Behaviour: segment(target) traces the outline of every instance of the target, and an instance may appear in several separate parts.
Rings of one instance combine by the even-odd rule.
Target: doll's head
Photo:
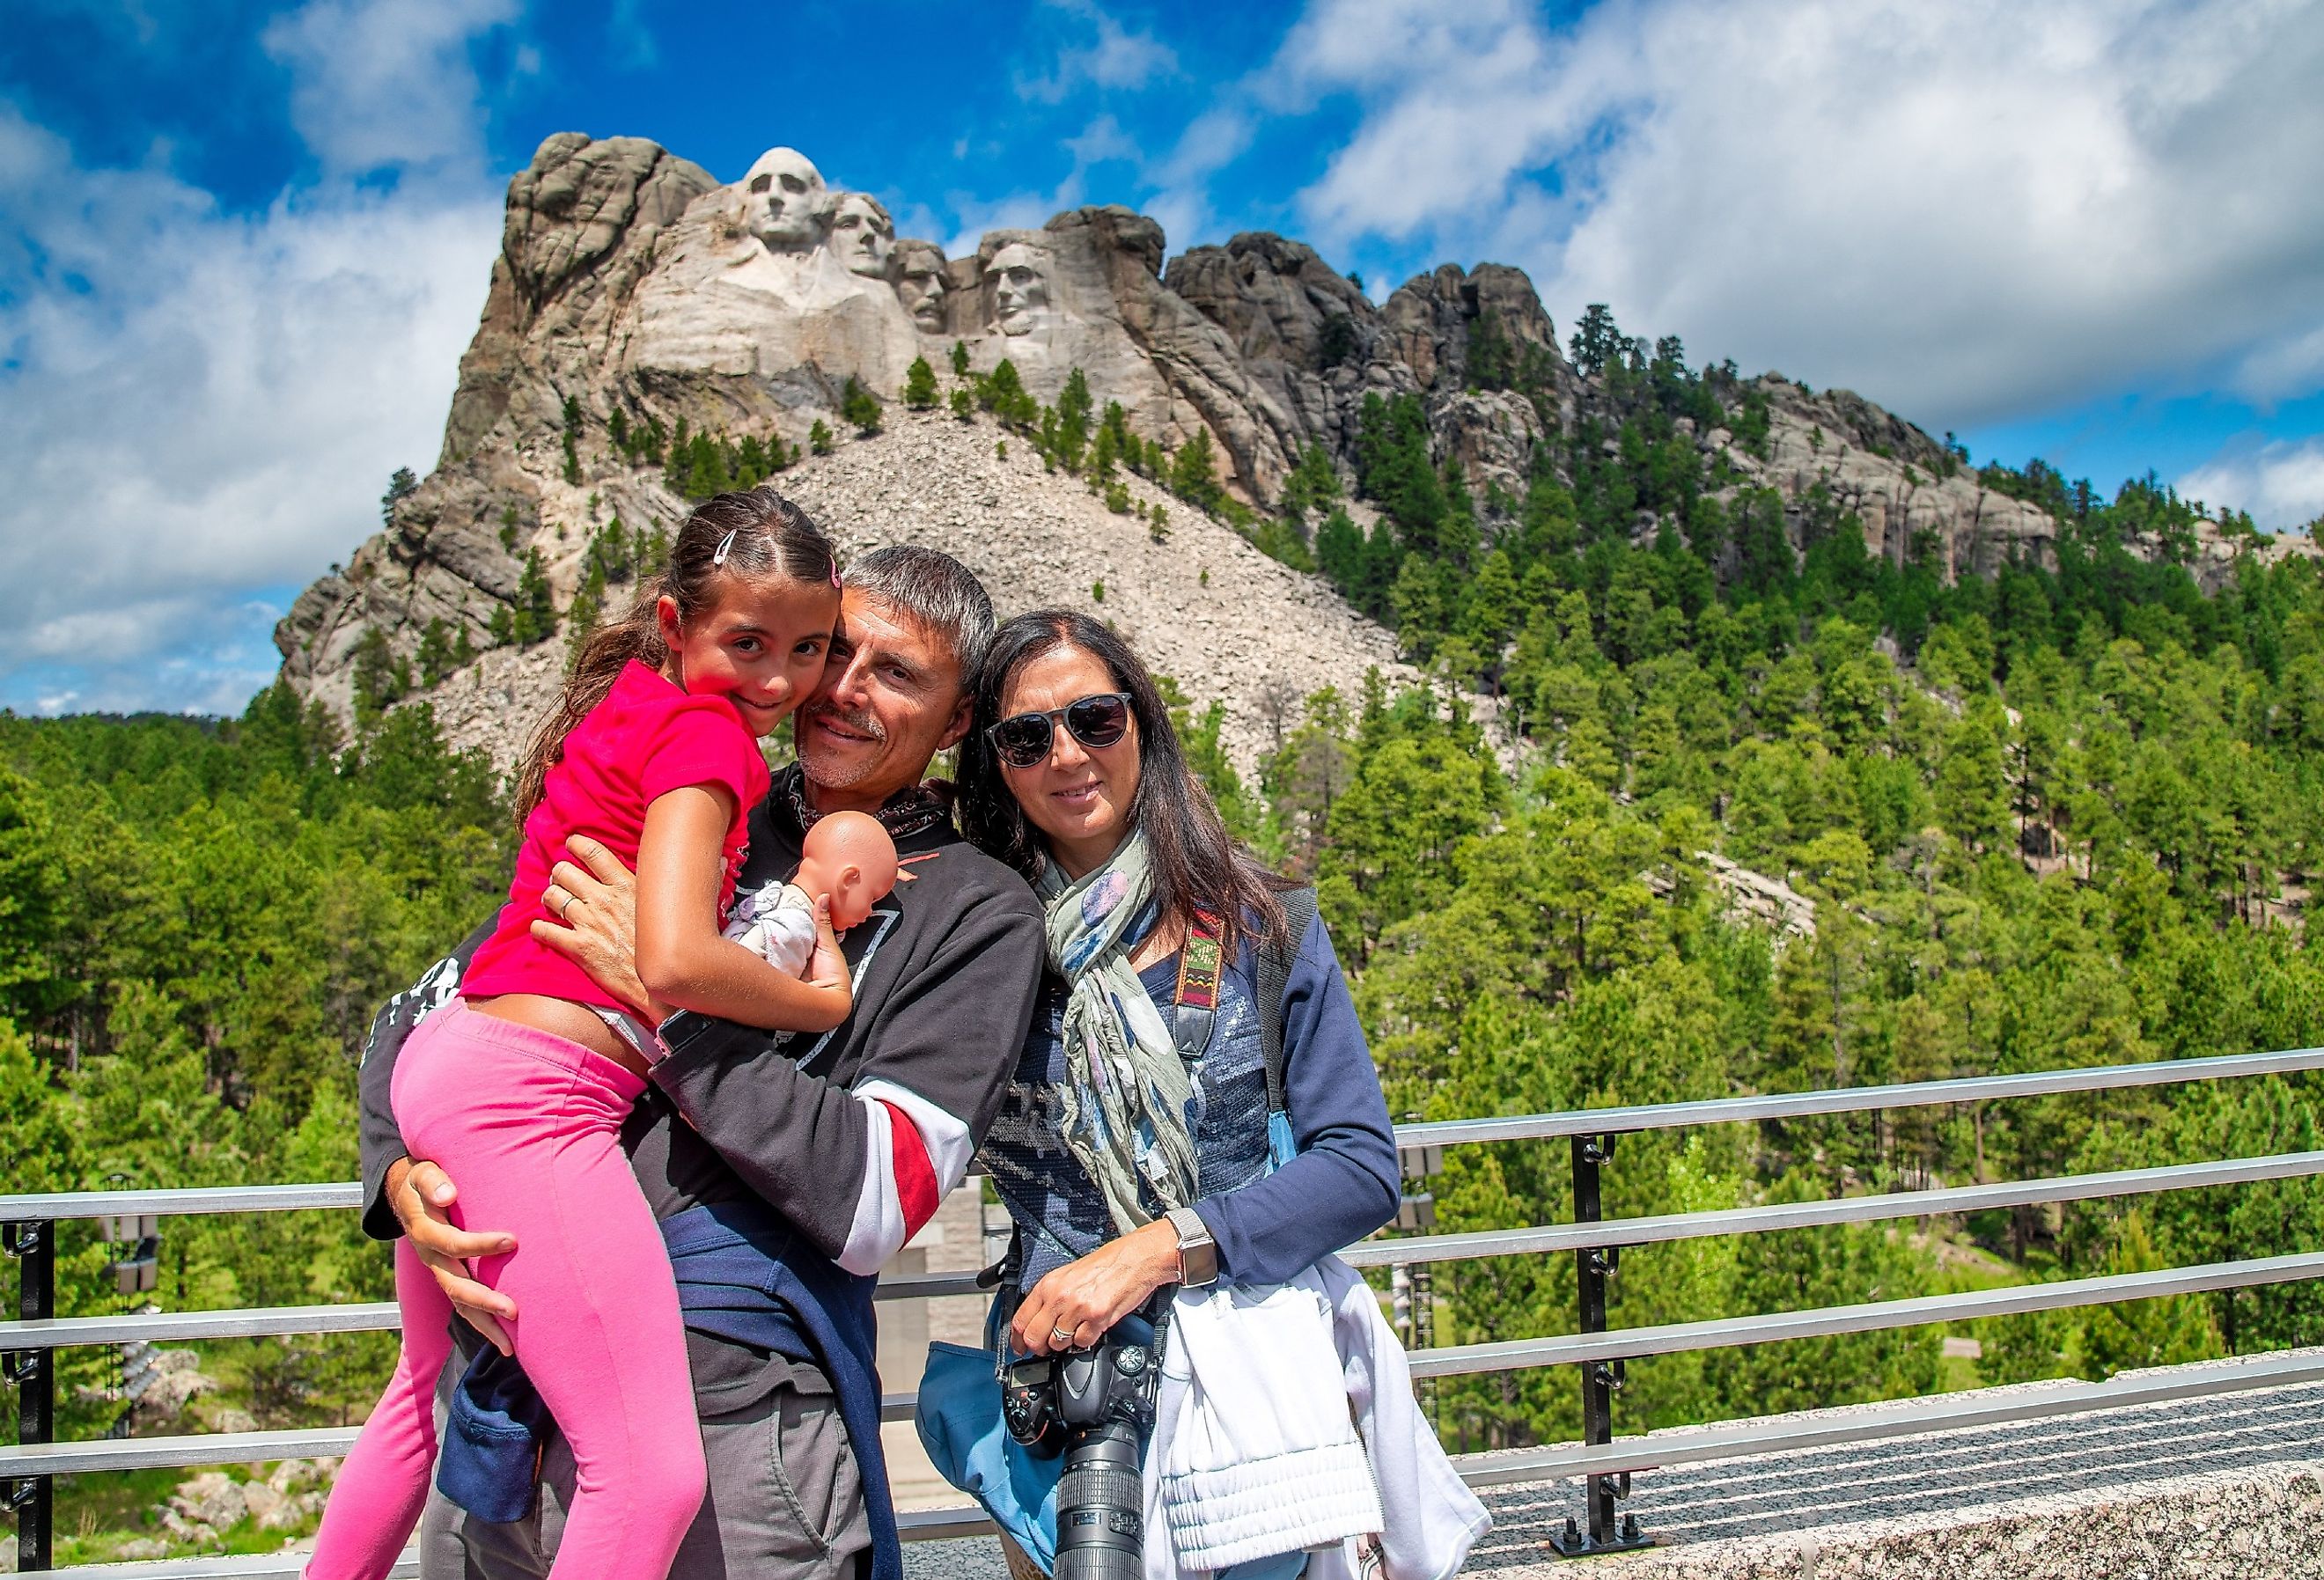
[[[899,861],[892,840],[875,818],[862,812],[841,811],[820,818],[806,834],[799,868],[792,882],[808,896],[831,895],[831,921],[835,930],[844,932],[865,920],[876,902],[894,889]]]

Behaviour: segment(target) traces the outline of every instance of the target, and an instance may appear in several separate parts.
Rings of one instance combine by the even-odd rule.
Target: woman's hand
[[[1176,1230],[1166,1220],[1155,1220],[1105,1244],[1095,1251],[1042,1277],[1019,1307],[1011,1326],[1013,1344],[1020,1354],[1049,1354],[1093,1345],[1119,1320],[1139,1308],[1157,1288],[1178,1280],[1180,1264]]]

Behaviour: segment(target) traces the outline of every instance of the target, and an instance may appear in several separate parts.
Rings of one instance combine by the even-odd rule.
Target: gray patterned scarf
[[[1071,882],[1052,862],[1035,887],[1047,905],[1048,963],[1069,984],[1063,1022],[1065,1076],[1059,1089],[1064,1142],[1102,1191],[1118,1232],[1125,1233],[1151,1220],[1140,1202],[1140,1182],[1167,1208],[1186,1206],[1193,1200],[1197,1172],[1186,1121],[1192,1086],[1167,1027],[1129,962],[1132,941],[1126,934],[1153,894],[1150,853],[1142,833],[1133,833],[1103,865]]]

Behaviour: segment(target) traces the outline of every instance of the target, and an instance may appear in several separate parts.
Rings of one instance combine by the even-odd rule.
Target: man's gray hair
[[[894,544],[875,549],[850,563],[844,575],[847,587],[872,596],[922,623],[946,641],[958,661],[963,687],[972,687],[997,626],[991,599],[978,578],[960,561],[939,550],[921,545]]]

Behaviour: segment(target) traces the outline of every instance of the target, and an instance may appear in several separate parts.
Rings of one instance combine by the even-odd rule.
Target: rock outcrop
[[[1564,439],[1592,418],[1612,431],[1622,412],[1602,377],[1583,378],[1560,351],[1551,319],[1524,273],[1501,265],[1443,266],[1405,283],[1378,305],[1305,245],[1258,232],[1168,258],[1160,226],[1122,207],[1078,208],[1037,229],[991,232],[964,258],[896,233],[886,208],[870,195],[830,188],[805,154],[776,147],[731,185],[645,140],[558,134],[510,184],[503,245],[476,337],[464,358],[437,467],[349,559],[301,593],[275,633],[290,681],[344,713],[351,707],[356,654],[374,631],[408,664],[428,628],[483,653],[536,552],[560,599],[571,595],[589,533],[615,515],[633,530],[669,525],[684,507],[641,457],[682,430],[800,450],[818,420],[832,428],[851,379],[893,402],[915,357],[944,369],[956,344],[979,373],[1009,360],[1033,397],[1052,403],[1078,367],[1099,402],[1120,402],[1135,433],[1174,448],[1206,433],[1235,494],[1263,506],[1309,445],[1351,470],[1366,398],[1419,396],[1437,460],[1461,466],[1478,497],[1519,494],[1539,462],[1565,466]],[[2038,508],[1984,487],[1923,430],[1845,391],[1816,394],[1771,374],[1745,383],[1768,409],[1766,441],[1741,447],[1724,428],[1694,436],[1705,457],[1724,457],[1735,487],[1767,485],[1784,496],[1795,545],[1817,512],[1859,519],[1868,550],[1896,561],[1931,554],[1945,574],[1986,573],[2012,559],[2054,563],[2058,522]],[[1010,542],[1019,521],[1093,532],[1079,514],[1043,516],[1039,467],[1016,465],[965,507],[945,506],[940,535],[973,564],[978,548]],[[1389,644],[1314,585],[1276,572],[1245,578],[1255,617],[1259,629],[1299,630],[1298,597],[1333,603],[1349,650],[1387,655]],[[842,487],[833,497],[834,527],[858,543],[922,530],[918,516]],[[1013,586],[1074,593],[1095,536],[1030,545],[1031,569]],[[2313,552],[2306,539],[2255,545],[2210,534],[2196,543],[2197,574],[2216,584],[2241,554]],[[1126,608],[1162,563],[1134,551],[1097,571]],[[481,675],[542,668],[530,654],[486,654]],[[1338,648],[1327,644],[1315,672],[1339,673]],[[930,464],[956,465],[952,446],[933,441]],[[1240,718],[1252,700],[1222,679]],[[1189,508],[1173,506],[1182,533],[1196,531]],[[785,476],[807,490],[816,468]]]
[[[1038,606],[1074,606],[1110,622],[1199,707],[1223,700],[1230,708],[1222,739],[1246,772],[1296,719],[1296,700],[1327,685],[1352,698],[1368,668],[1378,666],[1394,681],[1416,678],[1397,661],[1389,633],[1355,614],[1323,583],[1268,559],[1234,532],[1134,477],[1126,485],[1134,513],[1114,513],[1077,478],[1050,472],[1021,445],[1000,457],[991,425],[898,411],[877,439],[841,441],[830,456],[809,458],[781,476],[780,487],[838,538],[844,558],[891,541],[926,543],[959,557],[990,588],[1003,616]],[[561,640],[495,651],[418,699],[429,701],[450,744],[482,749],[506,768],[561,682],[566,645]],[[583,534],[568,533],[549,574],[562,598],[581,576]],[[659,485],[641,475],[625,497],[639,501]],[[1286,702],[1287,714],[1258,705],[1261,697]],[[1167,512],[1158,538],[1148,512]]]

